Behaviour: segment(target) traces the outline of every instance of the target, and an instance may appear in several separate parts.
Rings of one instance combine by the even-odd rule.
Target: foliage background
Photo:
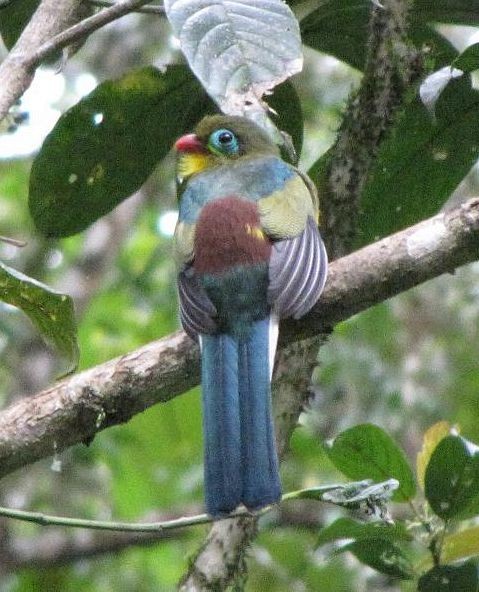
[[[285,491],[342,479],[323,453],[322,442],[351,426],[368,421],[384,427],[414,457],[421,445],[422,432],[441,418],[460,425],[464,436],[479,442],[478,295],[479,265],[473,264],[451,276],[442,277],[374,308],[338,326],[320,355],[321,366],[315,373],[314,399],[294,435],[282,471]],[[3,156],[0,165],[0,233],[29,241],[23,250],[0,243],[0,258],[10,265],[73,296],[79,317],[80,368],[88,368],[178,329],[174,268],[170,256],[170,236],[161,231],[161,222],[175,206],[173,165],[170,157],[160,164],[139,192],[81,235],[59,241],[42,239],[33,228],[27,209],[28,174],[36,148],[24,156],[16,155],[21,128],[2,137]],[[89,446],[80,446],[5,478],[0,494],[0,505],[34,509],[48,513],[104,519],[144,520],[199,512],[202,504],[202,455],[198,389],[135,417],[128,424],[101,432]],[[172,590],[204,535],[203,526],[178,532],[161,542],[131,540],[113,544],[109,539],[89,533],[4,521],[0,522],[0,589],[7,591],[56,590],[90,592]],[[258,537],[248,554],[250,570],[247,589],[267,592],[321,590],[348,592],[399,590],[399,584],[360,565],[350,554],[327,556],[323,549],[315,550],[318,528],[338,517],[338,511],[304,501],[265,517]],[[149,63],[158,65],[180,59],[166,23],[160,18],[135,14],[124,18],[94,34],[56,76],[64,81],[64,87],[52,107],[62,111],[79,100],[79,80],[100,82]],[[305,138],[301,164],[305,171],[332,144],[349,94],[359,84],[360,72],[343,62],[307,47],[305,71],[294,79],[304,114]],[[62,362],[46,347],[19,310],[0,303],[0,395],[2,407],[49,384],[62,370]],[[477,29],[442,25],[437,29],[461,49],[477,35]],[[452,195],[456,202],[476,192],[475,168]],[[51,107],[48,96],[35,96],[30,119]],[[333,55],[346,45],[340,29],[330,31]],[[298,9],[300,14],[311,8],[302,3]],[[43,67],[51,72],[55,64]]]

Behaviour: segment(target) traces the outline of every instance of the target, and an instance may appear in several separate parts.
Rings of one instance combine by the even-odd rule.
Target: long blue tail
[[[269,354],[269,318],[254,323],[250,334],[247,339],[239,341],[228,334],[202,336],[202,369],[203,415],[205,450],[205,496],[207,512],[213,516],[227,515],[242,503],[252,511],[279,500],[281,491],[271,409]]]

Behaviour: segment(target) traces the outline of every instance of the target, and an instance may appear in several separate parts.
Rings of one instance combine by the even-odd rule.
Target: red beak
[[[174,146],[176,150],[180,152],[191,153],[205,152],[205,148],[199,139],[197,135],[192,133],[193,134],[187,134],[179,138],[176,142]]]

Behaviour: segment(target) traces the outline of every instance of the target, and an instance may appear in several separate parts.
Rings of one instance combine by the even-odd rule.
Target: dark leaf
[[[319,546],[342,539],[353,539],[356,541],[368,539],[379,539],[392,541],[405,540],[411,540],[411,536],[407,531],[403,524],[399,523],[395,524],[385,524],[381,522],[360,522],[351,518],[343,517],[336,520],[331,524],[321,529],[318,537],[317,544]]]
[[[471,562],[459,566],[445,565],[435,566],[425,574],[419,578],[418,585],[418,592],[477,592],[479,588],[478,566]]]
[[[445,520],[456,517],[469,517],[479,514],[479,447],[460,436],[450,435],[442,439],[434,450],[426,470],[425,479],[425,495],[431,507],[436,514]]]
[[[415,223],[437,212],[479,157],[479,93],[471,88],[469,77],[465,75],[461,78],[451,81],[441,95],[435,107],[436,119],[432,118],[418,98],[407,109],[394,128],[390,136],[382,145],[374,168],[362,195],[362,209],[359,222],[360,230],[359,244],[365,244]]]
[[[29,205],[31,214],[38,229],[47,235],[59,237],[77,233],[111,210],[143,184],[157,163],[167,154],[176,138],[191,127],[208,107],[208,102],[199,84],[185,67],[173,66],[163,73],[151,67],[133,71],[118,80],[105,82],[63,115],[47,138],[33,164],[30,179]]]
[[[45,341],[53,345],[68,361],[68,372],[75,370],[78,362],[78,355],[77,332],[72,299],[68,296],[57,292],[45,285],[5,265],[0,262],[0,300],[20,309],[27,315],[40,332]]]
[[[403,452],[395,443],[388,434],[378,427],[371,424],[362,424],[349,429],[337,436],[331,446],[327,447],[326,451],[330,459],[339,470],[352,479],[371,479],[375,481],[382,481],[392,478],[397,479],[401,485],[393,495],[393,499],[397,501],[406,501],[415,495],[415,483],[412,471]]]
[[[267,102],[273,110],[277,112],[278,116],[271,117],[279,129],[286,132],[291,136],[296,153],[298,157],[300,156],[303,142],[303,118],[300,100],[294,86],[291,82],[288,81],[276,87],[272,95],[267,98]]]
[[[402,549],[395,543],[385,539],[376,538],[378,539],[365,539],[356,541],[341,548],[341,552],[346,551],[350,551],[356,556],[358,560],[378,571],[392,577],[403,579],[411,579],[414,575],[413,565]]]
[[[11,49],[40,3],[40,0],[12,0],[8,5],[0,9],[0,33],[7,49]]]
[[[461,70],[465,72],[471,72],[475,70],[479,69],[479,42],[470,46],[454,60],[452,66]]]

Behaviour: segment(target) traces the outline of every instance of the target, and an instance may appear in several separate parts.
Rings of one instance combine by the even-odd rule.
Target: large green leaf
[[[207,100],[199,84],[184,66],[171,66],[165,73],[151,67],[132,71],[118,80],[105,82],[63,115],[46,139],[40,152],[33,163],[30,180],[29,207],[35,223],[39,230],[50,236],[67,236],[80,231],[111,210],[143,184],[157,163],[168,153],[174,140],[186,130],[191,128],[200,114],[207,108]]]
[[[78,361],[77,333],[72,299],[68,296],[57,292],[43,284],[7,266],[0,262],[0,300],[21,309],[30,319],[40,332],[44,339],[58,349],[61,354],[68,359],[68,371],[72,371],[76,368]]]
[[[380,481],[392,478],[397,479],[400,485],[392,498],[399,501],[405,501],[413,497],[415,493],[415,483],[412,471],[403,452],[395,443],[389,435],[380,428],[371,424],[362,424],[351,428],[341,433],[326,450],[330,459],[338,469],[351,479],[372,479],[376,481]]]
[[[479,589],[479,576],[478,567],[472,562],[468,562],[459,566],[445,565],[439,565],[435,566],[420,578],[418,582],[418,592],[477,592]]]
[[[471,88],[470,79],[466,75],[450,82],[436,103],[434,120],[418,98],[409,106],[381,147],[374,169],[363,192],[361,206],[359,243],[364,244],[413,224],[437,212],[479,157],[479,93]]]
[[[459,436],[451,435],[443,438],[435,449],[426,469],[425,480],[425,495],[431,507],[436,514],[445,520],[456,517],[471,517],[479,514],[479,447]]]

